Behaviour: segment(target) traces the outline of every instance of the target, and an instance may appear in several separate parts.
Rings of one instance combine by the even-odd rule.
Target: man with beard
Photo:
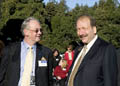
[[[76,26],[77,34],[81,41],[82,41],[83,45],[84,46],[80,46],[75,49],[75,53],[73,63],[68,75],[67,83],[67,86],[117,86],[117,65],[116,54],[114,46],[110,44],[98,37],[97,33],[96,24],[95,20],[90,16],[88,15],[82,15],[77,19]]]
[[[52,79],[52,61],[51,63],[52,55],[52,51],[48,48],[42,45],[37,43],[38,42],[39,42],[43,33],[41,25],[39,21],[39,20],[36,19],[32,17],[28,17],[30,18],[25,19],[22,24],[21,27],[21,31],[24,37],[23,41],[16,43],[13,44],[6,47],[5,48],[2,52],[1,58],[0,69],[0,86],[49,86],[51,85],[50,82]]]

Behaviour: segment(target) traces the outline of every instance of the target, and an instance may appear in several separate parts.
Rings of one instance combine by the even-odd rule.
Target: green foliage
[[[42,26],[44,29],[44,34],[41,43],[51,48],[51,49],[56,48],[63,52],[66,50],[66,47],[70,42],[75,41],[79,41],[79,39],[77,36],[75,26],[76,20],[80,15],[85,14],[89,14],[93,16],[96,20],[97,28],[98,35],[105,40],[112,43],[112,44],[116,46],[116,48],[120,48],[120,25],[120,6],[116,6],[116,4],[113,0],[109,0],[105,1],[104,0],[100,0],[99,4],[97,3],[92,7],[84,6],[80,6],[77,4],[75,8],[69,11],[69,9],[66,5],[66,1],[65,0],[61,0],[60,3],[55,2],[51,2],[46,5],[44,5],[43,0],[3,0],[2,4],[0,6],[0,12],[2,13],[0,19],[0,29],[1,29],[7,24],[5,23],[11,19],[24,19],[30,16],[33,16],[39,19],[42,24]]]
[[[33,0],[27,0],[23,2],[22,0],[21,1],[17,0],[6,0],[8,1],[3,1],[2,6],[1,4],[1,9],[0,10],[2,14],[1,18],[0,29],[2,29],[2,28],[6,23],[9,19],[17,19],[15,18],[25,19],[26,17],[33,16],[39,18],[40,18],[40,20],[43,24],[44,22],[45,21],[43,16],[45,15],[45,11],[44,7],[43,9],[44,5],[45,4],[37,2]]]
[[[120,45],[119,40],[120,42],[119,38],[118,40],[120,31],[119,26],[120,23],[119,20],[120,17],[118,12],[120,12],[120,11],[117,10],[120,10],[118,7],[116,7],[113,1],[114,0],[107,0],[107,2],[101,2],[96,9],[95,12],[94,16],[95,16],[97,24],[97,28],[99,36],[105,40],[112,43],[114,45],[118,48],[119,46],[120,48]]]

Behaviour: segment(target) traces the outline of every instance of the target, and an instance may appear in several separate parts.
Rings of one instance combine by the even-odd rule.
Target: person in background
[[[58,67],[59,61],[60,63],[61,58],[59,54],[59,50],[55,49],[53,51],[53,67],[54,69],[57,65]]]
[[[76,28],[77,34],[81,41],[82,41],[83,45],[76,48],[75,51],[73,63],[68,74],[68,78],[66,84],[68,86],[117,86],[117,71],[118,73],[117,64],[117,60],[116,51],[115,47],[111,44],[103,40],[99,37],[98,37],[97,33],[96,22],[94,18],[88,15],[83,15],[79,17],[76,22]]]
[[[68,65],[66,60],[65,59],[61,59],[61,62],[60,60],[58,67],[57,65],[53,73],[53,74],[56,78],[57,83],[59,83],[59,86],[65,86],[66,76],[67,78],[68,72],[68,66],[67,68]]]
[[[74,55],[73,45],[71,44],[70,43],[67,47],[67,50],[64,54],[64,59],[67,60],[68,68],[68,70],[71,66],[73,61]]]
[[[51,86],[52,82],[51,83],[52,77],[52,62],[51,58],[53,58],[52,55],[52,51],[48,48],[38,43],[40,41],[43,34],[43,30],[39,21],[39,20],[33,17],[28,17],[28,18],[24,20],[21,26],[21,31],[24,37],[23,41],[16,43],[14,43],[5,47],[2,52],[1,60],[0,67],[0,86]]]

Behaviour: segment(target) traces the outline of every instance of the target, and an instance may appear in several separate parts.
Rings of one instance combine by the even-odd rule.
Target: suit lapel
[[[99,48],[99,37],[95,42],[91,48],[85,56],[82,62],[81,61],[80,68],[79,66],[78,72],[85,66],[89,59],[91,59],[96,52],[98,52],[95,50]]]
[[[35,71],[37,71],[37,69],[39,66],[38,65],[38,61],[40,61],[43,55],[42,54],[42,49],[41,45],[37,44],[36,53],[36,58],[35,67]]]
[[[20,76],[20,58],[21,54],[20,56],[21,50],[21,43],[19,43],[14,47],[15,51],[13,52],[12,61],[14,69],[14,70],[11,71],[14,73],[14,84],[15,82],[17,86]]]
[[[73,62],[75,62],[75,61],[77,57],[81,51],[83,47],[84,46],[80,46],[76,51],[75,53]]]
[[[84,47],[80,46],[76,49],[75,48],[75,52],[73,62],[71,66],[69,71],[71,72],[73,67],[78,55],[82,49]]]

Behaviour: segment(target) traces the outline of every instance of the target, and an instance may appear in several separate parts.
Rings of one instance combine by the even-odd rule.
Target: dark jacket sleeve
[[[105,56],[103,60],[103,72],[104,76],[103,74],[104,78],[104,86],[117,86],[117,70],[118,72],[117,65],[117,59],[116,52],[115,48],[111,45],[110,45],[106,48],[105,55]]]
[[[8,69],[7,71],[9,64],[10,60],[12,56],[15,52],[18,47],[16,46],[20,43],[13,43],[5,47],[2,51],[2,53],[0,57],[1,58],[0,63],[0,86],[5,86],[5,85],[7,82],[7,76],[6,78],[7,74]]]
[[[52,79],[53,81],[52,77],[53,67],[53,55],[51,49],[49,52],[48,62],[49,74],[49,86],[53,86],[53,82]]]
[[[5,77],[6,73],[9,60],[8,61],[9,51],[7,46],[6,48],[4,48],[0,57],[1,58],[0,65],[0,86],[4,86],[5,81],[6,83]]]

